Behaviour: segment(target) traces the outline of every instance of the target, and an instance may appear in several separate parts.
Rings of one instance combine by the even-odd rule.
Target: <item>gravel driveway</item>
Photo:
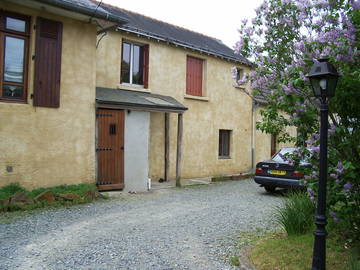
[[[270,216],[273,206],[280,204],[281,198],[266,193],[250,180],[243,180],[185,188],[160,190],[142,194],[129,195],[125,194],[116,199],[58,210],[48,210],[24,217],[14,222],[0,225],[0,269],[97,269],[168,270],[172,269],[207,270],[233,269],[225,258],[232,244],[231,239],[241,231],[247,231],[257,229],[273,229],[275,225]]]

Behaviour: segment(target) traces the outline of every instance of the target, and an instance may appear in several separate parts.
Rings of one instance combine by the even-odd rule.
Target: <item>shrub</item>
[[[351,250],[351,251],[349,263],[351,265],[349,265],[351,270],[360,270],[360,247],[356,247]]]
[[[298,235],[307,233],[311,229],[313,225],[313,219],[315,211],[315,203],[309,199],[306,193],[300,192],[292,192],[284,200],[284,204],[275,208],[275,217],[278,224],[286,231],[288,235]]]
[[[0,188],[0,200],[3,200],[11,196],[17,192],[20,192],[27,193],[27,190],[22,187],[17,183],[11,183],[7,185]]]
[[[30,210],[49,206],[54,207],[67,206],[91,202],[93,198],[84,197],[88,190],[96,190],[96,186],[92,184],[65,185],[43,188],[39,188],[29,191],[22,187],[17,183],[12,183],[8,185],[0,188],[0,212],[9,212],[21,210]],[[21,192],[27,195],[29,198],[34,199],[38,195],[43,192],[48,190],[52,191],[55,196],[62,194],[71,193],[77,194],[81,197],[70,201],[63,200],[58,198],[50,204],[45,201],[33,201],[28,203],[22,204],[14,203],[16,204],[3,204],[2,200],[9,198],[17,192]],[[101,197],[104,198],[104,196]]]

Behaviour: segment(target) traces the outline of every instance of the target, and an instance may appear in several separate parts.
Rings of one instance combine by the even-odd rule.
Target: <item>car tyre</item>
[[[265,190],[270,193],[274,192],[276,188],[275,186],[264,186]]]

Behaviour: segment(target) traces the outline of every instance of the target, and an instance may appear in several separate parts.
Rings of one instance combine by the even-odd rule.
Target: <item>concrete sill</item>
[[[202,101],[209,101],[209,98],[207,97],[194,96],[185,94],[184,97],[186,99],[190,99]]]
[[[142,87],[144,86],[140,86],[128,84],[118,84],[117,87],[119,89],[130,90],[143,92],[147,93],[151,93],[151,89],[145,88]]]

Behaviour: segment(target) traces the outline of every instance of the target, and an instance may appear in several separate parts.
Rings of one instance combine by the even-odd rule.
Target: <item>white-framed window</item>
[[[121,74],[121,83],[125,83],[143,86],[147,89],[148,71],[148,45],[142,45],[125,41],[122,44],[122,51]]]

